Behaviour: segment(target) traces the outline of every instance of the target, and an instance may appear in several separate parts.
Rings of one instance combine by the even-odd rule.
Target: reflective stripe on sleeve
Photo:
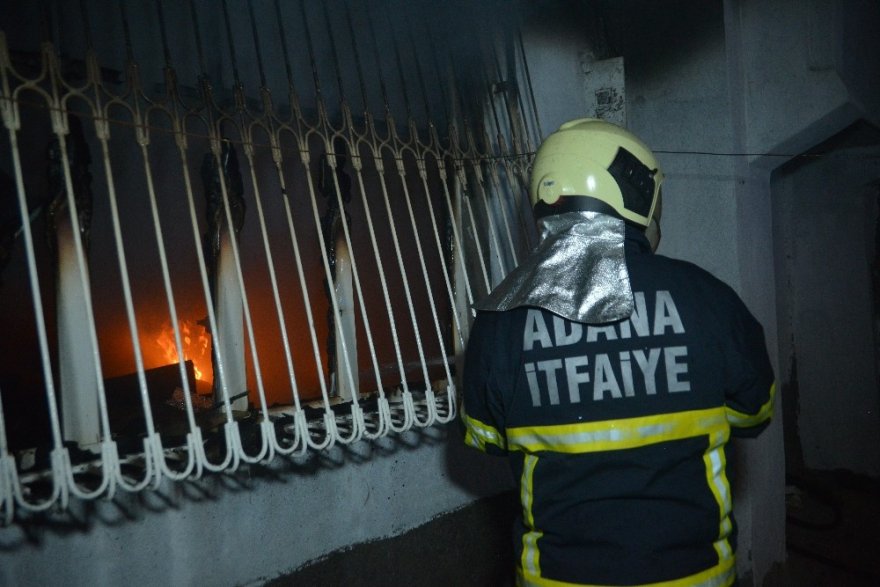
[[[772,417],[774,408],[774,400],[776,392],[776,385],[774,381],[770,388],[768,401],[762,405],[758,412],[753,415],[738,411],[729,407],[725,407],[726,416],[728,421],[731,426],[741,428],[753,427],[761,424]]]
[[[467,415],[463,410],[462,413],[462,420],[465,426],[466,431],[464,440],[467,445],[485,452],[487,444],[492,444],[504,450],[508,447],[504,437],[496,428]]]

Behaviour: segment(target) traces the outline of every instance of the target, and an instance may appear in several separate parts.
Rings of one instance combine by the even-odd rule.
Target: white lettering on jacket
[[[688,375],[688,347],[683,344],[646,346],[614,352],[589,352],[592,346],[606,350],[606,343],[665,336],[663,343],[686,332],[681,316],[669,291],[659,290],[650,299],[642,292],[634,292],[634,312],[628,319],[614,324],[597,326],[585,325],[554,316],[547,322],[545,313],[536,309],[528,309],[523,336],[523,352],[541,351],[542,359],[526,362],[524,367],[532,405],[538,407],[544,405],[577,404],[583,401],[615,401],[640,395],[655,396],[659,393],[675,394],[692,391]],[[573,354],[573,345],[579,345]]]

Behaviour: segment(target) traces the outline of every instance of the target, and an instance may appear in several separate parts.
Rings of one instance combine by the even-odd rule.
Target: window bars
[[[67,506],[71,498],[88,499],[158,487],[162,480],[196,479],[207,472],[234,471],[241,466],[448,422],[455,417],[455,363],[466,340],[472,304],[514,266],[534,237],[524,186],[534,136],[540,136],[534,99],[522,101],[530,92],[525,52],[515,22],[491,2],[484,7],[498,25],[490,34],[474,24],[473,3],[449,3],[443,8],[416,3],[278,2],[91,3],[85,1],[18,7],[0,29],[0,106],[7,142],[0,149],[0,280],[3,367],[0,371],[0,519],[9,524],[16,514]],[[352,87],[360,100],[360,115],[349,104]],[[476,41],[454,48],[449,39],[465,37]],[[303,78],[314,91],[302,96]]]

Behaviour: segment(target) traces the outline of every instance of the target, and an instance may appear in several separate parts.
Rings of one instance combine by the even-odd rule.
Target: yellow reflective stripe
[[[648,584],[644,584],[640,587],[728,587],[734,583],[735,577],[734,559],[729,559],[704,571],[678,579]],[[554,580],[534,575],[518,570],[517,583],[519,587],[610,587],[594,584],[573,583]]]
[[[774,405],[774,400],[776,392],[776,384],[775,382],[770,386],[769,398],[767,402],[763,404],[757,413],[753,415],[738,411],[728,407],[725,408],[729,425],[736,427],[750,427],[758,425],[769,419],[773,415]]]
[[[506,442],[504,436],[495,428],[476,419],[469,416],[462,411],[462,419],[464,423],[466,431],[465,436],[465,444],[484,451],[487,444],[492,444],[506,450]]]
[[[639,447],[657,443],[720,433],[726,431],[728,426],[723,407],[633,418],[574,424],[520,427],[506,429],[509,449],[517,449],[527,453],[546,451],[575,454],[608,451]]]
[[[521,502],[523,513],[523,520],[528,530],[522,537],[523,547],[521,558],[521,567],[531,575],[540,576],[540,555],[537,543],[543,533],[536,530],[532,511],[533,499],[533,485],[534,473],[538,458],[534,455],[526,454],[524,458],[522,477],[520,482]]]
[[[732,531],[732,523],[730,517],[732,502],[729,481],[726,475],[726,457],[723,449],[729,438],[729,428],[723,431],[712,435],[710,445],[704,455],[707,483],[719,507],[719,528],[718,539],[713,543],[720,563],[734,559],[734,551],[729,542],[729,537]]]

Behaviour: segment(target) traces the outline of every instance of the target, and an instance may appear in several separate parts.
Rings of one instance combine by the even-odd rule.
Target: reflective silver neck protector
[[[624,252],[625,222],[621,219],[597,212],[578,211],[544,217],[537,222],[542,239],[531,254],[494,289],[489,296],[474,305],[474,309],[488,311],[504,311],[523,306],[536,306],[573,321],[593,324],[608,323],[628,318],[633,312],[633,297]]]

